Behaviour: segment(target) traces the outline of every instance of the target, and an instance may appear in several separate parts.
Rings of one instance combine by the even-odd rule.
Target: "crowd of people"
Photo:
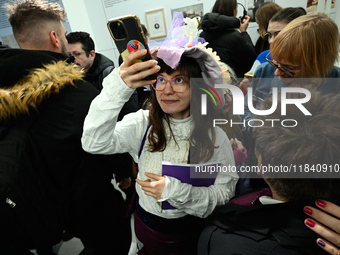
[[[132,234],[137,238],[136,251],[139,255],[194,254],[340,254],[340,182],[339,173],[340,133],[340,69],[334,65],[338,58],[339,38],[338,25],[322,13],[307,14],[303,8],[287,7],[287,9],[269,1],[257,9],[255,19],[259,26],[259,37],[255,46],[247,32],[250,17],[237,18],[238,4],[236,0],[216,0],[211,12],[205,14],[198,30],[196,18],[184,18],[182,13],[175,13],[168,36],[156,47],[150,49],[153,59],[139,62],[147,53],[146,48],[131,53],[115,67],[112,60],[95,51],[94,41],[86,31],[67,33],[62,22],[66,14],[59,4],[40,0],[25,0],[5,5],[13,32],[20,49],[0,45],[0,179],[1,216],[0,253],[8,255],[27,255],[34,249],[38,255],[55,255],[54,246],[73,237],[80,238],[84,247],[83,254],[131,254]],[[145,88],[149,89],[147,98],[137,99]],[[113,184],[114,180],[126,194],[126,200]],[[244,114],[234,112],[241,101]],[[243,169],[256,169],[250,174],[243,174]],[[243,79],[250,69],[253,78]],[[131,232],[131,216],[135,222]],[[144,35],[149,35],[143,25]]]

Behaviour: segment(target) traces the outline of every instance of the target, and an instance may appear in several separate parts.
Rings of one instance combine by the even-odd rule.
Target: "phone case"
[[[111,19],[107,22],[108,28],[118,50],[123,60],[130,54],[133,52],[144,49],[147,49],[148,51],[147,55],[140,60],[145,61],[151,59],[151,55],[147,45],[143,31],[141,25],[137,16],[135,15],[127,15],[119,17]]]
[[[139,50],[147,49],[147,54],[143,57],[135,61],[136,62],[146,61],[152,59],[140,22],[137,16],[130,14],[132,15],[127,15],[111,19],[107,23],[108,28],[118,50],[123,60],[124,61],[128,55]],[[158,75],[154,74],[144,78],[144,80],[155,80]]]

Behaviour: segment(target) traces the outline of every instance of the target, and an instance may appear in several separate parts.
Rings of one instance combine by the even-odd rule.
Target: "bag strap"
[[[139,158],[142,152],[144,146],[148,131],[151,125],[149,123],[147,127],[147,128],[144,134],[141,145],[138,155],[138,159]]]
[[[128,205],[126,212],[125,217],[130,217],[135,210],[136,206],[137,194],[135,189],[134,191]],[[148,131],[151,125],[149,123],[147,127],[147,128],[144,134],[141,145],[139,150],[138,157],[139,159],[142,152],[144,146]],[[138,175],[138,166],[136,163],[136,171]]]

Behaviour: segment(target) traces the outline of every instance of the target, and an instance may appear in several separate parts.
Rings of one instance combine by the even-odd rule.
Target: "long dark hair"
[[[234,11],[237,7],[237,0],[216,0],[216,1],[212,9],[213,14],[214,13],[218,13],[222,15],[230,16],[234,16]]]
[[[200,116],[200,109],[192,108],[190,114],[192,115],[194,126],[191,138],[191,145],[195,145],[195,161],[208,161],[213,156],[214,150],[213,150],[215,142],[215,133],[212,127],[212,120],[208,122],[207,118],[214,118],[210,115],[206,116]],[[152,89],[149,99],[149,115],[150,131],[148,136],[149,148],[148,148],[150,152],[164,151],[168,142],[165,135],[165,129],[163,120],[165,120],[170,130],[172,138],[176,141],[170,125],[170,116],[163,112],[157,100],[155,89]],[[180,70],[182,74],[186,75],[188,79],[193,78],[202,78],[201,70],[195,59],[186,56],[182,56],[180,62],[176,70]],[[175,70],[165,64],[162,59],[157,59],[158,64],[161,68],[159,74],[164,72],[171,75]],[[190,105],[199,101],[201,97],[196,95],[198,89],[190,83],[191,97]],[[211,137],[211,139],[197,139],[197,137],[201,137],[203,136],[207,138]],[[207,125],[207,123],[211,123],[211,125]]]

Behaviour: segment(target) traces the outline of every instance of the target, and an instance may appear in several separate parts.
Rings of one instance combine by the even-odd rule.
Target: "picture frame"
[[[201,29],[201,22],[204,14],[203,3],[198,3],[200,4],[195,4],[178,8],[172,9],[171,10],[171,16],[173,20],[173,17],[175,12],[182,12],[184,17],[192,18],[196,17],[198,21],[199,25],[198,24],[198,29]]]
[[[191,18],[196,17],[198,16],[202,18],[204,14],[203,3],[198,3],[200,4],[195,4],[178,8],[172,9],[171,10],[171,16],[173,19],[174,12],[182,12],[184,17],[188,17]]]
[[[149,36],[151,39],[156,38],[163,37],[167,35],[166,23],[165,20],[164,10],[163,8],[155,10],[146,12],[145,11],[147,25]]]

